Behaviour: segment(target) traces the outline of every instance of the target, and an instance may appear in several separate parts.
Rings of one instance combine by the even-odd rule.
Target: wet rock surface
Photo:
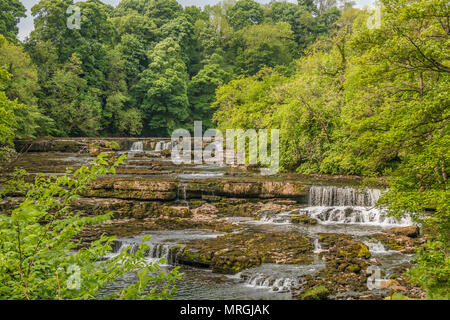
[[[290,264],[307,264],[312,262],[312,247],[310,241],[305,237],[297,234],[281,233],[235,233],[213,239],[203,240],[197,240],[185,243],[179,247],[176,255],[179,262],[185,264],[196,266],[211,268],[214,272],[218,272],[228,274],[233,274],[245,269],[257,266],[264,262],[267,263]]]
[[[155,243],[153,247],[164,248],[175,264],[187,267],[189,285],[195,287],[196,280],[189,276],[193,274],[207,283],[216,290],[235,282],[228,290],[234,291],[242,281],[252,286],[253,290],[271,290],[267,298],[277,297],[276,294],[289,293],[287,298],[306,299],[384,299],[389,293],[389,288],[413,298],[423,297],[423,291],[409,283],[403,274],[411,264],[409,256],[425,241],[418,228],[403,222],[396,225],[393,219],[381,219],[373,206],[379,193],[377,189],[362,191],[350,187],[360,181],[357,177],[279,175],[272,177],[261,177],[253,167],[228,167],[197,165],[176,166],[170,160],[170,150],[165,147],[170,141],[156,138],[142,139],[84,139],[38,139],[30,146],[29,141],[17,142],[16,147],[34,151],[19,157],[15,166],[23,167],[32,173],[59,174],[66,172],[67,167],[77,168],[90,163],[97,153],[106,152],[116,157],[127,150],[133,149],[124,165],[117,169],[117,176],[109,176],[93,182],[80,198],[73,203],[74,210],[89,216],[112,212],[112,219],[106,223],[86,228],[80,236],[83,246],[105,234],[125,239],[148,233],[163,234],[170,238],[172,234],[186,230],[198,230],[206,233],[221,232],[220,236],[182,239],[170,242]],[[389,272],[385,290],[370,292],[367,287],[368,267],[375,265]],[[289,276],[270,274],[274,266],[303,266],[302,271],[290,271]],[[19,194],[0,203],[0,211],[7,211],[21,203]],[[361,239],[361,234],[385,247],[380,251],[370,249]],[[389,267],[392,252],[400,256],[392,258],[396,266]],[[205,269],[214,271],[207,276],[196,271]],[[198,297],[197,292],[191,292],[189,297]],[[236,278],[228,278],[222,275],[232,275]]]

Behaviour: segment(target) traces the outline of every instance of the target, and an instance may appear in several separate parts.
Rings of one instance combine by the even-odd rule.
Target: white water
[[[367,240],[362,242],[365,244],[366,244],[369,249],[370,252],[373,253],[386,253],[388,252],[384,246],[380,241],[370,239],[372,240]]]
[[[250,276],[245,275],[241,275],[241,277],[245,282],[248,286],[263,288],[267,288],[277,292],[286,292],[290,291],[292,287],[298,285],[297,280],[291,278],[279,277],[272,275],[267,275],[262,273],[258,273]]]
[[[390,216],[389,216],[385,210],[376,208],[355,206],[354,207],[346,206],[338,206],[332,207],[321,206],[317,206],[298,210],[300,214],[306,214],[308,217],[316,219],[320,222],[326,224],[334,223],[349,224],[363,224],[381,226],[409,226],[413,224],[411,217],[407,216],[400,219]]]
[[[141,141],[137,141],[139,142],[133,142],[132,146],[131,147],[130,152],[136,152],[134,153],[143,152],[143,142]]]
[[[171,265],[175,263],[175,258],[172,253],[172,246],[168,244],[162,243],[146,243],[149,247],[145,254],[149,261],[154,263],[158,262],[159,265]],[[109,259],[113,258],[123,253],[129,247],[129,253],[134,254],[138,251],[139,247],[139,243],[134,241],[120,240],[115,240],[113,246],[113,250],[104,258]],[[166,259],[164,264],[159,263],[162,259]]]
[[[266,212],[261,213],[259,217],[261,219],[258,221],[265,223],[277,223],[281,224],[282,223],[286,224],[291,223],[291,213],[294,211],[289,211],[285,212],[282,212],[277,214],[269,213],[264,213]]]
[[[360,224],[384,227],[395,226],[409,226],[414,224],[410,216],[406,216],[399,219],[388,215],[385,209],[376,208],[375,206],[381,194],[381,190],[377,189],[372,189],[358,190],[347,186],[343,187],[329,186],[312,186],[309,191],[309,207],[275,214],[267,213],[261,213],[259,222],[265,223],[286,224],[290,224],[292,215],[305,215],[310,218],[317,219],[320,224],[347,224],[356,225]]]
[[[321,253],[323,250],[319,240],[320,239],[316,237],[315,239],[314,237],[314,243],[313,241],[314,248],[313,252],[316,253]]]
[[[172,142],[160,141],[158,142],[157,142],[155,146],[155,150],[153,151],[162,152],[160,151],[170,150],[172,147]]]
[[[187,204],[187,194],[186,190],[187,184],[185,183],[180,183],[178,184],[177,195],[177,202],[185,204]]]
[[[371,189],[367,188],[364,190],[358,190],[347,186],[343,187],[331,186],[312,186],[309,191],[309,206],[359,206],[368,207],[375,206],[381,194],[381,190],[377,189]]]

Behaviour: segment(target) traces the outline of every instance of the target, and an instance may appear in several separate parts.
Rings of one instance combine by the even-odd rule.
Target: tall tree
[[[227,11],[227,19],[231,27],[237,30],[241,29],[247,26],[258,24],[262,22],[264,18],[264,12],[260,4],[253,0],[238,0],[236,4]]]
[[[11,42],[17,42],[17,35],[19,31],[17,25],[22,17],[26,17],[26,10],[22,3],[18,0],[0,0],[0,34],[5,36],[6,39]]]
[[[184,124],[189,115],[189,104],[187,94],[187,84],[188,78],[186,65],[183,60],[179,44],[173,38],[167,38],[157,44],[153,51],[150,52],[149,57],[150,62],[148,68],[144,70],[137,85],[132,89],[135,102],[135,106],[140,107],[146,121],[145,133],[157,136],[165,136],[170,135],[172,131]]]

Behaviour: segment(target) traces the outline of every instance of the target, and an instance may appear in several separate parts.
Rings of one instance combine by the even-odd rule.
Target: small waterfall
[[[241,273],[240,277],[247,285],[258,288],[266,288],[276,292],[290,292],[291,288],[298,285],[298,281],[291,278],[285,277],[278,277],[274,275],[268,275],[261,273],[252,274],[248,273]]]
[[[375,206],[381,194],[380,189],[373,189],[357,190],[351,187],[345,186],[346,187],[328,186],[312,186],[309,191],[309,206],[357,206],[370,207]]]
[[[172,142],[160,141],[158,142],[157,142],[155,146],[155,150],[153,151],[162,152],[160,151],[170,150],[172,147]]]
[[[369,248],[369,249],[371,253],[388,253],[388,252],[383,244],[379,241],[375,239],[369,239],[362,242]]]
[[[313,252],[316,253],[321,253],[323,250],[320,243],[319,238],[315,237],[317,238],[314,238],[313,246],[314,246]]]
[[[175,264],[175,258],[172,251],[172,247],[170,244],[160,243],[146,243],[150,248],[145,251],[145,256],[149,258],[154,262],[157,262],[162,259],[165,259],[165,264],[170,265]],[[139,250],[140,243],[126,240],[114,240],[112,247],[112,251],[106,255],[106,259],[114,258],[123,252],[129,247],[129,253],[134,254]]]
[[[283,212],[276,214],[269,212],[263,212],[259,214],[259,221],[265,223],[275,223],[280,224],[285,223],[289,223],[291,222],[291,218],[290,211],[286,212]]]
[[[137,141],[139,142],[133,142],[132,146],[131,147],[130,152],[139,153],[139,152],[143,152],[143,142],[141,141]]]
[[[173,254],[172,247],[171,245],[167,244],[159,243],[155,243],[157,244],[150,244],[150,249],[146,251],[146,256],[152,259],[157,261],[161,259],[165,259],[167,265],[174,265],[175,263],[175,258]]]
[[[187,184],[185,183],[179,183],[178,185],[177,194],[177,198],[176,202],[184,204],[187,204],[187,191],[186,193]]]
[[[406,216],[400,219],[387,215],[386,210],[367,207],[326,207],[318,206],[298,210],[302,214],[306,214],[308,217],[316,219],[324,223],[333,223],[356,224],[363,224],[383,226],[406,226],[413,225],[413,222],[410,216]]]
[[[414,223],[409,215],[399,219],[388,215],[385,209],[374,208],[381,195],[381,190],[367,188],[363,190],[358,190],[348,186],[341,187],[333,186],[312,186],[309,191],[309,203],[310,207],[298,210],[300,214],[306,214],[308,217],[316,219],[324,223],[364,224],[383,226],[406,226],[411,225]]]

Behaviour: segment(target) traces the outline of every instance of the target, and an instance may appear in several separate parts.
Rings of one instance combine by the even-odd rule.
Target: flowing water
[[[143,146],[143,142],[141,141],[137,141],[139,142],[133,142],[133,143],[130,149],[130,152],[139,153],[144,151]]]
[[[174,299],[292,299],[291,289],[301,287],[303,276],[307,274],[314,274],[326,265],[318,256],[323,250],[319,241],[318,233],[344,233],[354,235],[355,239],[366,244],[374,257],[381,263],[381,267],[387,277],[393,273],[397,267],[409,262],[413,256],[387,250],[379,241],[369,238],[370,234],[378,233],[386,227],[411,224],[408,218],[400,221],[385,217],[383,210],[373,208],[381,192],[373,189],[367,190],[362,195],[349,187],[315,187],[310,189],[310,204],[314,206],[274,214],[262,213],[259,220],[244,218],[226,218],[226,220],[241,223],[245,228],[243,232],[298,232],[311,238],[316,258],[313,263],[306,265],[291,265],[263,264],[255,268],[246,270],[232,276],[226,276],[214,273],[208,270],[182,266],[180,271],[184,273],[183,278],[177,285],[178,290]],[[164,270],[169,270],[176,265],[176,258],[173,254],[171,248],[178,243],[188,239],[216,237],[220,234],[209,231],[187,230],[181,232],[177,231],[163,231],[151,233],[150,249],[147,255],[150,262],[160,262]],[[318,225],[309,225],[295,224],[291,223],[291,216],[299,214],[305,214],[318,219]],[[114,251],[119,252],[128,243],[132,248],[137,239],[123,239]],[[178,197],[181,202],[186,199],[185,184],[179,183]],[[134,279],[132,274],[120,282],[122,286]],[[164,262],[159,261],[164,258]]]
[[[379,242],[369,237],[386,228],[413,225],[410,217],[398,219],[388,216],[386,210],[375,206],[383,191],[371,188],[359,189],[349,186],[317,185],[310,186],[308,200],[303,202],[303,207],[278,213],[265,212],[260,214],[258,219],[246,217],[227,217],[222,219],[240,224],[244,229],[240,232],[295,232],[310,238],[315,256],[314,262],[307,266],[291,265],[263,264],[256,268],[246,270],[232,276],[214,273],[208,270],[184,266],[180,266],[180,271],[184,273],[182,280],[177,283],[178,292],[175,299],[291,299],[291,289],[302,286],[302,277],[307,274],[314,274],[325,265],[318,255],[324,250],[319,241],[318,233],[341,233],[353,235],[355,240],[365,242],[373,256],[381,263],[381,267],[386,275],[393,274],[398,267],[407,264],[413,256],[388,250]],[[156,163],[153,157],[137,157],[127,160],[126,168],[144,172],[154,162],[163,167],[161,176],[165,175],[179,180],[176,192],[176,203],[187,205],[190,198],[186,187],[193,180],[223,177],[230,173],[231,168],[214,165],[203,165],[189,166],[176,171],[169,159],[159,159]],[[172,251],[174,246],[191,239],[206,239],[223,235],[217,232],[201,230],[153,231],[148,233],[151,237],[146,255],[149,262],[161,264],[162,270],[171,270],[176,264],[177,260]],[[42,162],[50,166],[56,165],[67,166],[86,165],[94,158],[85,155],[54,153],[52,157],[42,156]],[[128,249],[133,253],[137,250],[142,237],[138,237],[118,239],[114,242],[113,251],[104,258],[109,259]],[[132,143],[129,153],[157,153],[171,148],[170,142],[158,141],[153,151],[144,151],[144,145],[142,141]],[[129,274],[109,287],[105,293],[121,288],[137,278],[135,274]],[[292,216],[304,215],[318,221],[315,225],[296,224],[292,222]],[[209,191],[205,191],[205,196],[215,196]],[[36,164],[41,162],[33,162],[33,167],[39,172]],[[126,174],[128,177],[136,173]]]

